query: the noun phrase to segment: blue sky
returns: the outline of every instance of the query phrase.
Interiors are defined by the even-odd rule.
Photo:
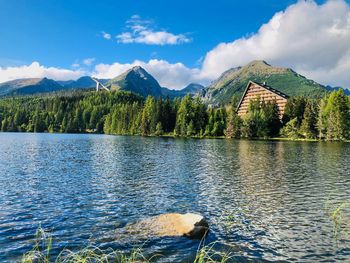
[[[68,78],[87,73],[94,73],[101,76],[114,75],[110,68],[106,69],[106,65],[110,66],[117,62],[120,66],[114,74],[138,61],[147,64],[151,60],[167,62],[164,67],[180,63],[187,71],[183,74],[196,75],[196,77],[187,77],[179,82],[173,82],[173,86],[177,88],[189,81],[207,82],[213,79],[226,68],[214,65],[218,72],[209,68],[208,53],[215,51],[220,43],[232,43],[240,38],[248,39],[258,34],[262,26],[268,23],[279,12],[286,12],[291,6],[300,5],[300,2],[289,0],[257,0],[235,1],[231,0],[203,1],[160,1],[114,1],[50,0],[0,0],[0,36],[0,71],[10,67],[30,66],[35,60],[41,67],[80,72],[76,74],[59,74],[55,77]],[[266,58],[279,66],[296,67],[313,78],[318,75],[311,72],[317,67],[301,67],[302,61],[295,62],[292,58],[283,60],[265,55],[255,55],[257,60]],[[313,6],[321,7],[335,1],[340,7],[329,7],[331,13],[335,15],[344,9],[344,14],[348,14],[349,3],[344,0],[314,1]],[[233,58],[231,62],[222,63],[228,68],[255,58],[250,54],[246,60]],[[310,15],[314,12],[324,16],[321,9],[316,11],[310,7]],[[332,80],[321,78],[321,82],[335,84]],[[95,67],[101,64],[105,65],[102,72]],[[342,80],[340,84],[350,84],[350,79]],[[12,78],[7,75],[1,78],[0,73],[0,81]],[[172,81],[162,81],[168,85],[172,85]],[[350,30],[345,23],[344,30]],[[156,75],[162,75],[158,72],[152,72]],[[22,72],[29,69],[23,67]],[[324,24],[330,27],[330,22]],[[153,40],[147,42],[148,37]]]

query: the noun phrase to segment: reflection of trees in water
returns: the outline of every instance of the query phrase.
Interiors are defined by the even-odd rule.
[[[196,176],[196,180],[199,188],[199,198],[200,206],[203,210],[217,215],[217,214],[230,207],[235,200],[235,184],[237,177],[230,172],[233,167],[234,171],[237,167],[236,156],[237,152],[235,150],[231,151],[228,151],[228,146],[233,146],[232,141],[224,140],[203,140],[200,147],[198,148],[199,162],[195,172]]]
[[[239,146],[240,172],[242,183],[242,206],[247,208],[242,213],[243,222],[248,222],[254,226],[254,231],[244,224],[245,230],[248,234],[260,229],[264,234],[258,237],[260,244],[278,244],[276,251],[288,251],[290,256],[301,257],[303,253],[300,247],[319,253],[315,248],[321,246],[326,251],[332,252],[334,248],[330,245],[332,233],[332,227],[326,221],[323,211],[324,202],[330,189],[336,171],[332,170],[331,162],[341,159],[342,151],[337,147],[333,148],[321,149],[319,144],[296,142],[253,142],[241,141]],[[347,186],[343,187],[349,189],[349,179],[347,179]],[[344,173],[345,169],[335,165]],[[339,176],[334,182],[339,184]],[[287,241],[293,239],[293,244]],[[339,195],[344,196],[344,191]],[[333,155],[335,157],[326,157]]]

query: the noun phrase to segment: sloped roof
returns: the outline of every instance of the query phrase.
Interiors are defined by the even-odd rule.
[[[245,90],[237,107],[236,110],[238,110],[241,105],[246,94],[249,88],[252,84],[255,84],[260,86],[274,93],[279,96],[284,98],[287,99],[290,97],[284,93],[273,88],[265,84],[266,83],[262,84],[257,82],[251,81],[249,81]]]

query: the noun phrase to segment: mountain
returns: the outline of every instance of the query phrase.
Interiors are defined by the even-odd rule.
[[[76,81],[72,80],[63,80],[65,81],[61,80],[59,80],[55,82],[57,82],[57,83],[64,87],[69,85],[74,82]]]
[[[46,78],[34,78],[18,79],[1,83],[0,84],[0,96],[25,95],[29,95],[39,93],[45,93],[66,90],[80,89],[95,88],[97,84],[88,76],[84,76],[76,80],[58,81]],[[102,84],[106,84],[110,79],[98,79]]]
[[[92,88],[96,87],[96,83],[92,80],[90,76],[83,76],[76,80],[62,81],[57,82],[59,83],[66,89],[77,89],[88,88]],[[104,85],[108,83],[109,79],[97,79]]]
[[[181,93],[188,94],[194,94],[201,93],[204,88],[205,87],[201,85],[196,83],[190,83],[190,84],[181,90],[180,89]]]
[[[175,90],[164,88],[162,88],[162,94],[164,97],[168,96],[172,99],[176,97],[183,97],[189,94],[193,96],[198,94],[199,95],[201,96],[203,91],[205,87],[199,84],[193,83],[191,83],[184,88],[180,90]]]
[[[242,96],[243,93],[249,81],[250,80],[262,83],[265,82],[270,86],[285,93],[290,96],[299,96],[316,97],[321,96],[327,92],[326,88],[312,80],[310,80],[288,68],[273,67],[264,61],[254,61],[243,67],[232,68],[225,72],[215,81],[205,89],[203,99],[209,103],[218,103],[225,104],[229,103],[233,95]]]
[[[37,93],[42,93],[58,91],[63,89],[63,88],[60,84],[55,81],[51,79],[45,78],[28,78],[26,79],[20,79],[9,81],[2,83],[0,83],[0,96],[15,95],[25,95]]]
[[[350,90],[348,89],[344,89],[341,87],[335,87],[328,86],[324,87],[329,91],[331,92],[333,91],[337,91],[343,89],[345,94],[348,96],[350,96]]]
[[[202,85],[192,83],[187,86],[181,90],[174,90],[163,87],[161,87],[157,80],[150,74],[146,70],[139,66],[136,66],[131,69],[120,75],[112,79],[105,85],[112,90],[121,90],[133,92],[146,97],[150,95],[156,97],[164,97],[169,96],[170,98],[181,97],[185,96],[186,94],[190,94],[194,95],[200,91],[204,88]]]
[[[136,93],[145,97],[149,95],[157,97],[162,96],[162,89],[156,79],[140,66],[136,66],[131,69],[120,75],[115,78],[111,79],[106,85],[108,87],[112,90],[121,90],[128,91]]]

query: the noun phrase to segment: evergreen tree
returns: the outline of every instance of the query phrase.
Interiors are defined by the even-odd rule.
[[[83,120],[82,111],[80,107],[77,107],[75,111],[74,120],[73,120],[75,128],[75,132],[79,132],[85,130],[85,125]]]
[[[193,107],[193,103],[192,98],[188,95],[186,95],[181,101],[177,113],[175,131],[176,136],[177,135],[184,136],[188,136],[187,133],[188,135],[187,129],[191,121],[192,121],[192,125],[194,130],[193,118],[194,112]],[[194,131],[190,131],[191,134]]]
[[[163,135],[163,130],[161,122],[158,122],[156,126],[156,128],[155,135],[158,136]]]
[[[66,133],[67,127],[67,119],[65,115],[60,126],[60,132],[64,133],[65,131]]]
[[[89,129],[90,125],[89,126],[90,120],[90,107],[85,109],[84,110],[82,114],[82,117],[84,125],[84,129]]]
[[[8,119],[6,118],[4,118],[2,122],[1,129],[2,132],[7,132],[8,131],[7,126],[8,128]]]
[[[111,114],[108,114],[105,121],[103,130],[105,134],[112,134],[111,128],[111,124],[112,120]]]
[[[306,104],[306,99],[303,97],[291,97],[293,98],[289,98],[286,104],[284,114],[282,119],[283,123],[286,123],[295,118],[297,118],[298,124],[299,127],[300,125],[304,115],[304,112]]]
[[[193,115],[191,119],[192,123],[193,121],[194,129],[194,133],[197,135],[199,135],[201,130],[205,129],[205,128],[208,118],[207,112],[205,104],[201,101],[200,97],[197,96],[193,102],[193,106],[192,104],[193,110]]]
[[[233,109],[236,109],[238,106],[240,99],[241,98],[237,95],[233,95],[231,99],[231,105]]]
[[[96,124],[97,126],[99,116],[97,107],[95,106],[93,106],[93,109],[90,116],[89,125],[89,129],[94,129],[92,130],[96,129]]]
[[[295,139],[300,138],[299,127],[299,121],[297,117],[296,117],[291,120],[283,127],[281,131],[281,135],[285,137]]]
[[[33,119],[34,128],[34,132],[44,132],[45,130],[45,124],[43,119],[42,116],[39,111],[36,111]]]
[[[311,100],[309,100],[306,105],[303,118],[300,129],[299,133],[304,137],[309,139],[313,139],[317,137],[318,133],[317,125],[318,107],[316,102]]]
[[[343,90],[333,92],[329,95],[323,98],[320,104],[319,118],[318,122],[319,130],[319,134],[320,138],[328,140],[344,140],[349,139],[350,135],[349,133],[350,125],[350,112],[349,103],[348,99]]]
[[[249,101],[248,110],[247,114],[244,116],[243,121],[243,125],[241,131],[242,136],[246,138],[266,137],[268,133],[268,128],[266,124],[265,119],[266,119],[264,113],[263,114],[260,98],[257,98],[257,99]]]
[[[213,127],[211,131],[211,136],[223,136],[224,134],[224,133],[226,122],[225,123],[226,117],[226,113],[224,108],[221,108],[214,110],[214,120]]]
[[[242,119],[239,117],[236,111],[232,106],[231,109],[227,119],[227,127],[225,131],[225,136],[228,138],[240,138],[241,134]]]
[[[278,135],[282,124],[280,118],[279,110],[276,101],[271,101],[266,103],[262,103],[261,108],[263,115],[264,129],[267,131],[263,134],[263,137],[273,137]]]
[[[148,96],[145,103],[142,114],[141,123],[141,134],[144,135],[151,135],[155,133],[157,121],[156,111],[155,100],[152,96]]]

